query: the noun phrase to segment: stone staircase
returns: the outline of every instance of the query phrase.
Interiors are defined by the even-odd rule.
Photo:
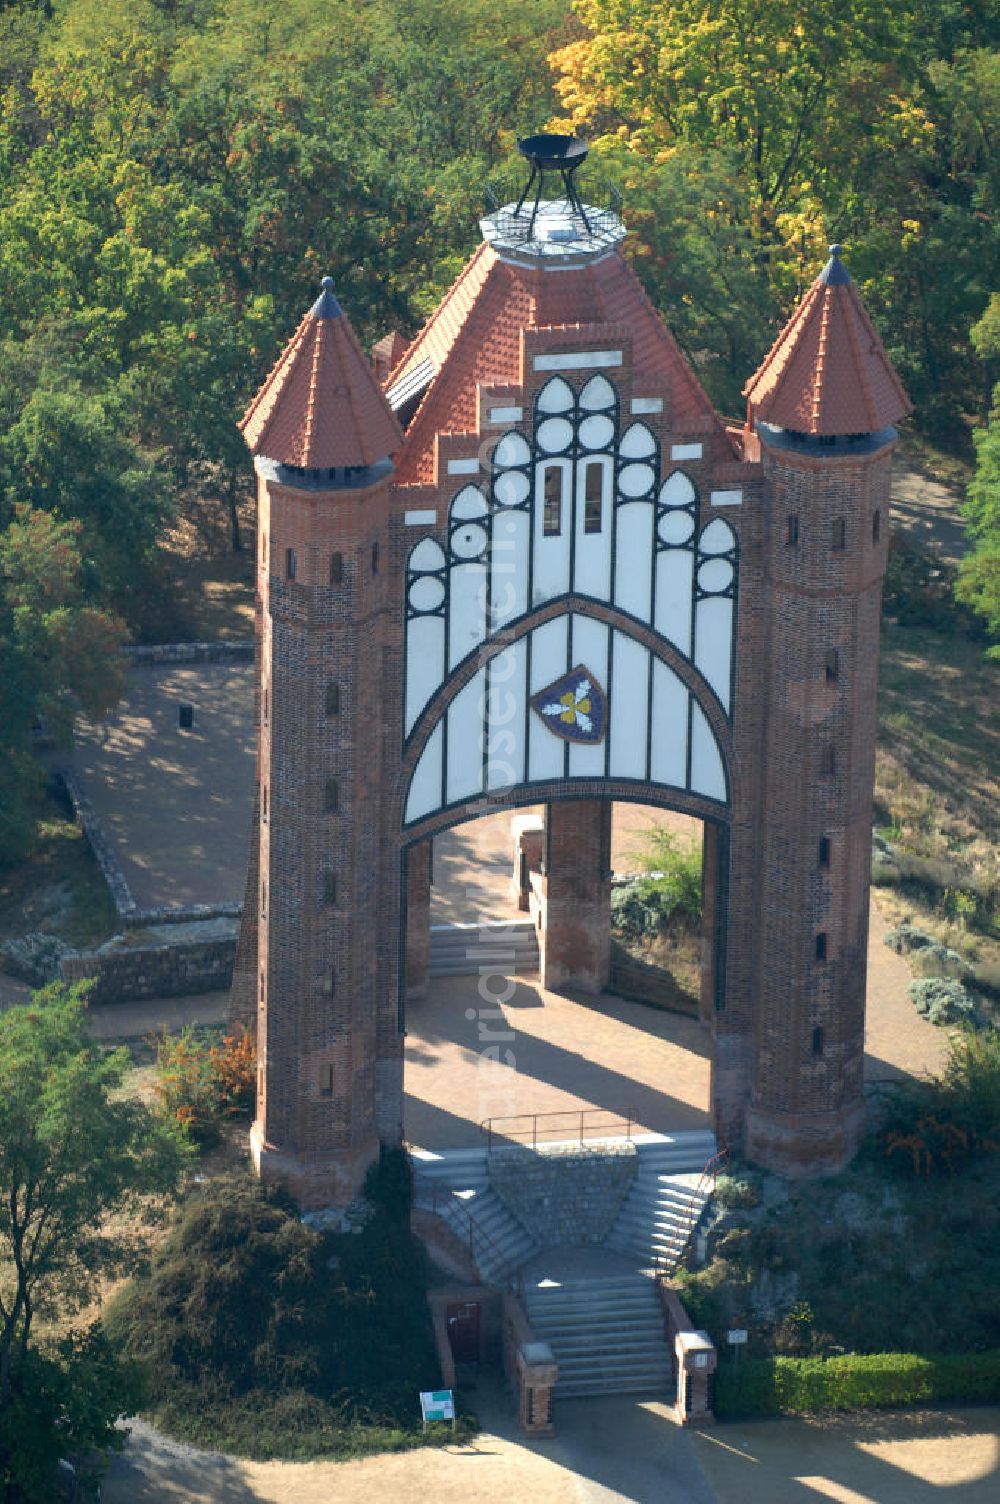
[[[704,1210],[710,1188],[701,1183],[703,1169],[716,1153],[716,1141],[711,1131],[694,1131],[669,1135],[650,1135],[635,1139],[638,1161],[636,1175],[604,1246],[633,1257],[642,1268],[671,1267],[681,1254]]]
[[[416,1150],[411,1153],[414,1175],[414,1195],[417,1206],[436,1212],[466,1247],[485,1282],[502,1285],[537,1252],[537,1244],[489,1186],[486,1153],[484,1149],[448,1150],[437,1153]]]
[[[496,970],[500,974],[526,975],[536,973],[540,967],[536,932],[531,919],[513,918],[509,920],[486,921],[478,923],[430,926],[429,976],[478,975],[483,966]]]
[[[525,1281],[524,1294],[529,1321],[536,1337],[549,1343],[558,1363],[557,1399],[598,1395],[662,1392],[672,1386],[672,1360],[664,1335],[664,1320],[655,1281],[647,1273],[623,1271],[619,1273],[553,1280]]]

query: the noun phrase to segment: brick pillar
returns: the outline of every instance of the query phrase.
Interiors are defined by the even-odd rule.
[[[598,994],[608,985],[610,966],[610,857],[612,804],[610,800],[576,800],[549,803],[546,813],[545,872],[545,921],[540,939],[542,987]]]
[[[718,934],[719,878],[719,849],[718,828],[707,820],[703,825],[703,854],[702,867],[703,913],[700,952],[700,1021],[710,1027],[714,1018],[716,999],[717,963],[716,950]]]
[[[406,940],[405,971],[407,1000],[413,1001],[426,997],[428,992],[430,937],[430,903],[433,841],[429,839],[410,846],[406,853]]]
[[[762,798],[759,805],[756,910],[760,932],[757,954],[754,1055],[745,1147],[750,1158],[787,1174],[810,1175],[837,1171],[855,1152],[864,1127],[863,1069],[871,823],[876,723],[876,688],[882,579],[885,567],[892,431],[851,444],[828,446],[765,435],[762,447],[768,484],[769,570]]]

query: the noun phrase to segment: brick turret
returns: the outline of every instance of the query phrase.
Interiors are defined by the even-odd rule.
[[[864,1025],[880,607],[888,544],[890,458],[897,436],[891,424],[909,410],[909,403],[834,246],[829,262],[747,389],[766,479],[763,798],[759,815],[760,911],[752,1081],[745,1145],[749,1157],[788,1173],[815,1173],[839,1168],[853,1154],[862,1130]]]
[[[244,914],[243,952],[257,956],[258,1101],[251,1139],[254,1162],[262,1177],[281,1177],[305,1207],[349,1201],[382,1138],[399,1139],[401,1125],[378,1122],[376,1061],[393,1055],[392,1043],[380,1040],[375,975],[383,989],[396,961],[394,951],[380,958],[372,938],[399,902],[398,883],[381,892],[379,772],[382,766],[382,718],[377,697],[389,615],[379,558],[387,535],[391,453],[401,441],[400,431],[327,279],[322,294],[301,323],[242,423],[258,474],[259,785],[258,890]]]

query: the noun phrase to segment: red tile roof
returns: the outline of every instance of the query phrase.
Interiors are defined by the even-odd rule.
[[[755,416],[778,427],[812,435],[840,436],[876,432],[911,412],[911,404],[854,285],[839,258],[839,247],[834,246],[827,264],[776,341],[766,359],[744,389]]]
[[[708,427],[719,424],[709,399],[629,266],[617,251],[595,261],[559,271],[502,261],[490,244],[482,244],[389,377],[389,389],[421,364],[430,360],[435,373],[408,428],[402,452],[397,458],[397,483],[426,483],[433,479],[435,434],[474,432],[477,419],[477,385],[506,386],[520,382],[521,330],[607,325],[626,328],[631,335],[635,381],[664,392],[673,422],[679,427]]]
[[[239,424],[251,452],[290,466],[324,469],[345,466],[368,466],[398,450],[403,436],[349,323],[332,292],[331,278],[323,279],[323,293],[304,318]]]

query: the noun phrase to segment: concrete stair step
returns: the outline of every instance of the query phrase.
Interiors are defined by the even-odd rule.
[[[616,1381],[613,1385],[602,1379],[597,1379],[592,1381],[568,1383],[557,1382],[554,1393],[558,1399],[587,1399],[607,1396],[609,1393],[622,1394],[657,1394],[672,1387],[670,1376],[663,1380],[641,1376],[630,1379]]]
[[[594,1334],[575,1334],[564,1332],[555,1332],[532,1325],[534,1331],[551,1344],[560,1362],[565,1358],[582,1360],[613,1356],[638,1362],[642,1356],[659,1362],[663,1359],[664,1342],[662,1337],[651,1336],[641,1331],[623,1331],[619,1337],[610,1334],[603,1340],[595,1340]]]
[[[607,1379],[622,1376],[634,1378],[640,1375],[653,1376],[659,1379],[666,1379],[672,1373],[669,1357],[649,1351],[611,1351],[604,1353],[598,1350],[573,1355],[552,1348],[559,1370],[559,1380],[569,1383],[579,1380],[589,1380],[599,1377]]]

